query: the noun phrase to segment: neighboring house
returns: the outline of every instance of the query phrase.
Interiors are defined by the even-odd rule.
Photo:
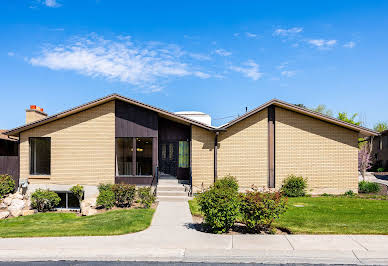
[[[374,168],[384,168],[386,173],[388,170],[388,130],[386,130],[382,132],[381,131],[380,135],[372,138],[372,153],[374,164]]]
[[[216,178],[229,174],[236,177],[242,189],[248,189],[253,185],[266,188],[281,188],[282,180],[291,174],[307,177],[310,193],[343,193],[348,190],[357,191],[358,177],[358,137],[376,136],[378,132],[351,124],[290,104],[277,100],[272,100],[221,127],[215,127],[205,123],[211,118],[199,113],[185,112],[181,115],[169,112],[119,95],[114,94],[51,116],[35,109],[27,110],[27,124],[10,130],[6,134],[20,139],[20,178],[29,181],[29,191],[40,187],[49,188],[55,191],[65,191],[75,184],[85,185],[86,194],[96,193],[96,185],[103,183],[126,183],[142,185],[155,185],[157,169],[162,172],[187,181],[193,188],[194,192],[211,185]],[[201,122],[194,120],[199,114]]]
[[[5,174],[11,175],[14,178],[16,187],[18,186],[19,174],[19,168],[18,145],[18,139],[16,138],[9,137],[3,134],[6,130],[0,130],[0,175]]]

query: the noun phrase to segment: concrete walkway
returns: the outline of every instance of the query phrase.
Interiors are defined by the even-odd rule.
[[[199,232],[192,228],[192,219],[187,202],[161,202],[156,211],[151,225],[147,230],[137,233],[119,236],[95,237],[16,238],[12,239],[0,239],[0,260],[5,261],[65,260],[82,260],[86,261],[105,260],[114,261],[118,260],[159,261],[251,262],[272,263],[324,263],[347,264],[388,264],[388,236],[348,235],[215,235]]]

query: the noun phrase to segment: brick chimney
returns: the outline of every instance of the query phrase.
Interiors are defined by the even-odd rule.
[[[47,114],[43,112],[43,108],[39,107],[35,105],[30,105],[30,108],[28,109],[26,109],[26,124],[28,124],[42,119],[47,117]]]

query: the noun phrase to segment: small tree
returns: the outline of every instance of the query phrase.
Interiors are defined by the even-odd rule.
[[[375,131],[382,132],[386,130],[388,130],[388,123],[386,122],[381,122],[376,124],[375,123],[374,129]]]
[[[73,186],[70,190],[77,198],[79,201],[80,211],[82,211],[81,208],[81,204],[84,194],[84,190],[83,186],[79,185],[74,185],[76,186]]]
[[[365,181],[365,175],[366,171],[372,167],[372,161],[370,148],[370,144],[369,143],[364,145],[359,149],[358,156],[358,169],[360,172],[363,178],[363,181]]]
[[[337,118],[338,119],[343,121],[349,123],[356,125],[362,125],[362,122],[360,121],[356,122],[355,120],[358,115],[357,113],[353,114],[354,115],[348,116],[349,115],[345,112],[339,112]]]

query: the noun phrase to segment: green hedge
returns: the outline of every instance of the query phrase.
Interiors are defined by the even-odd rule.
[[[38,189],[33,193],[31,195],[31,206],[36,209],[40,212],[50,211],[51,210],[60,203],[61,200],[57,193],[54,192],[49,190]]]
[[[15,183],[12,177],[12,176],[6,174],[4,175],[0,175],[0,200],[6,195],[13,192],[15,188]]]
[[[362,193],[376,193],[380,191],[380,186],[376,183],[365,181],[361,181],[358,186],[359,188],[359,192]]]
[[[283,185],[282,183],[281,191],[285,196],[292,197],[301,197],[306,195],[307,181],[307,179],[305,179],[301,176],[290,175],[285,179],[283,181]]]

